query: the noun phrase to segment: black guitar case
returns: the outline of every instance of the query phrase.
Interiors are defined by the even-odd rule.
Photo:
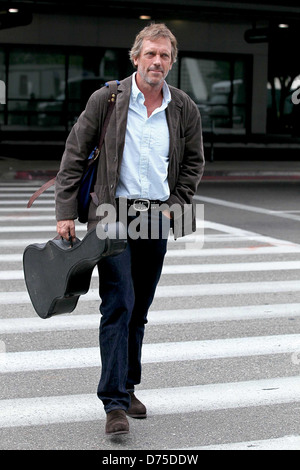
[[[76,308],[80,295],[88,293],[93,269],[103,257],[120,254],[126,247],[127,241],[127,234],[125,228],[119,221],[114,224],[109,224],[105,227],[91,229],[82,240],[77,239],[71,243],[61,238],[57,238],[42,244],[31,244],[25,248],[23,256],[23,267],[26,286],[33,306],[36,312],[41,318],[45,319],[57,314],[70,313]]]

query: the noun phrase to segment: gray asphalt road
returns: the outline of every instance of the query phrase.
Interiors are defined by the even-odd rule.
[[[203,222],[199,219],[196,239],[170,242],[164,271],[149,317],[143,354],[143,381],[136,394],[147,404],[149,417],[145,420],[130,420],[130,435],[109,439],[104,435],[105,416],[101,404],[95,394],[100,370],[98,346],[99,302],[97,298],[97,276],[93,277],[90,293],[81,298],[75,313],[46,320],[39,319],[29,302],[22,273],[22,254],[27,243],[45,241],[55,236],[53,192],[46,193],[29,212],[24,206],[34,188],[34,183],[7,181],[0,188],[0,371],[1,375],[0,402],[0,449],[94,449],[106,451],[143,450],[150,455],[148,465],[155,452],[167,455],[180,449],[181,455],[206,449],[300,449],[299,409],[300,405],[300,294],[299,187],[296,183],[222,184],[204,183],[200,189],[196,203],[205,205],[204,242],[202,247]]]

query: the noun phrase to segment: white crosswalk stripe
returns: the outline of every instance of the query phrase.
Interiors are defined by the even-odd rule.
[[[139,391],[140,399],[151,404],[150,415],[166,415],[175,413],[186,413],[198,411],[204,411],[256,406],[267,406],[300,401],[300,376],[256,381],[201,385],[196,386],[143,390]],[[55,397],[38,397],[26,399],[2,400],[0,404],[0,428],[5,427],[39,425],[44,425],[55,423],[96,420],[105,416],[94,394],[84,394]]]
[[[199,264],[191,265],[168,265],[163,267],[163,274],[168,274],[172,275],[181,274],[209,273],[236,272],[251,272],[270,271],[293,270],[300,269],[300,261],[282,261],[280,262],[262,262],[219,264],[215,264],[203,265]],[[0,280],[24,279],[24,275],[23,270],[9,270],[5,271],[0,271]],[[95,269],[92,277],[98,277],[98,273]],[[36,243],[42,243],[42,241]]]
[[[236,307],[204,308],[199,309],[159,310],[157,311],[151,310],[148,315],[149,323],[152,325],[199,323],[210,322],[227,322],[235,320],[256,320],[280,318],[300,317],[300,304],[293,304],[286,304],[260,305]],[[28,333],[47,331],[80,330],[97,328],[99,323],[99,314],[87,314],[83,315],[77,314],[78,315],[62,316],[53,317],[50,321],[41,321],[39,317],[33,318],[8,318],[0,319],[0,330],[3,334]]]
[[[188,239],[170,242],[165,264],[153,307],[149,313],[147,331],[143,352],[143,365],[156,373],[150,374],[146,388],[140,387],[138,397],[147,403],[149,418],[154,420],[163,415],[166,420],[176,414],[183,416],[193,413],[210,415],[219,411],[233,410],[237,413],[247,408],[268,409],[300,403],[300,335],[290,327],[284,334],[278,334],[274,325],[280,320],[290,326],[300,319],[300,245],[209,221],[204,222],[205,238],[202,248],[202,222],[198,221],[198,234]],[[37,186],[12,183],[0,188],[0,367],[1,381],[4,385],[0,402],[0,431],[17,433],[24,428],[39,426],[40,432],[46,432],[47,426],[62,423],[72,424],[103,420],[105,415],[101,404],[93,390],[96,384],[85,384],[85,393],[79,390],[69,394],[47,393],[47,381],[44,393],[32,390],[32,394],[23,394],[21,386],[18,393],[11,398],[5,387],[14,378],[21,380],[25,374],[34,381],[52,372],[62,377],[70,371],[92,370],[100,367],[99,349],[94,340],[99,323],[99,315],[95,312],[100,303],[97,285],[97,270],[93,275],[93,284],[87,294],[81,297],[75,313],[42,320],[34,313],[25,285],[22,264],[23,249],[30,243],[41,243],[55,236],[53,190],[48,191],[29,212],[26,208],[27,200]],[[262,439],[254,434],[244,442],[230,441],[230,436],[224,435],[222,443],[212,441],[206,446],[194,439],[191,447],[188,436],[174,447],[175,440],[170,441],[169,449],[196,450],[247,450],[251,449],[290,450],[300,448],[300,438],[291,428],[291,432]],[[280,368],[280,376],[247,375],[247,362],[257,361],[257,371],[261,361],[286,361],[287,369]],[[241,367],[239,379],[228,370],[228,381],[217,377],[214,381],[202,382],[200,370],[220,363],[221,370],[234,360],[237,367]],[[182,367],[190,369],[192,377],[186,386],[181,379],[176,385],[167,376],[159,388],[154,378],[162,367]],[[72,334],[90,338],[88,346],[72,344]],[[54,336],[53,344],[43,342],[49,333]],[[84,237],[86,226],[78,226],[79,237]],[[253,303],[245,305],[244,295],[249,295]],[[223,304],[214,304],[217,299],[223,299]],[[269,273],[268,278],[258,277]],[[283,296],[277,299],[273,293]],[[217,333],[209,337],[215,328]],[[245,333],[241,337],[239,328]],[[168,299],[174,299],[171,306]]]
[[[196,297],[209,296],[232,295],[237,295],[261,293],[270,293],[276,290],[276,292],[299,292],[299,279],[287,281],[254,282],[230,283],[194,285],[166,286],[158,286],[156,292],[156,298]],[[0,304],[11,304],[30,303],[28,292],[16,291],[14,292],[0,292]],[[81,297],[81,301],[95,301],[99,299],[98,289],[91,288],[87,294]]]
[[[238,320],[264,319],[298,317],[300,316],[300,304],[289,304],[287,309],[287,304],[274,304],[276,305],[259,306],[228,307],[195,309],[166,310],[150,311],[148,317],[151,325],[156,325],[188,323],[219,322]],[[78,315],[52,317],[51,322],[43,322],[38,318],[8,318],[0,319],[0,330],[2,334],[28,333],[48,331],[80,330],[97,328],[99,323],[99,314],[87,314],[83,315],[77,314]]]
[[[205,446],[203,447],[189,448],[182,449],[191,451],[194,450],[204,451],[229,450],[255,450],[253,451],[262,450],[300,450],[300,436],[285,436],[281,438],[277,438],[266,440],[251,441],[245,442],[240,442],[225,444]]]
[[[251,338],[237,338],[200,341],[174,342],[145,344],[143,350],[143,364],[151,363],[204,360],[216,358],[249,356],[292,353],[296,351],[300,351],[300,335],[262,336]],[[86,348],[76,349],[67,350],[35,351],[6,353],[0,364],[0,373],[8,373],[22,371],[45,370],[91,367],[97,367],[99,363],[99,352],[98,348]]]

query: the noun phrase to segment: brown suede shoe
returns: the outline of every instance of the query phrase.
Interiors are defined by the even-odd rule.
[[[121,409],[116,409],[118,410],[112,410],[111,412],[107,413],[106,430],[106,434],[110,435],[127,434],[129,433],[129,424],[126,415],[125,411]]]
[[[131,400],[131,404],[127,411],[126,410],[127,415],[133,418],[135,418],[142,419],[147,417],[147,412],[146,408],[142,402],[141,402],[135,397],[134,392],[129,392],[130,394]]]

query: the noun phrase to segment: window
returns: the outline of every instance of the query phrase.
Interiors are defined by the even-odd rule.
[[[68,68],[67,90],[68,96],[68,125],[69,129],[74,123],[84,108],[91,94],[105,84],[106,81],[124,78],[134,72],[130,64],[127,51],[114,49],[88,49],[83,52],[69,55]]]
[[[12,129],[44,131],[56,131],[67,134],[83,110],[90,95],[108,80],[125,78],[134,71],[128,56],[128,50],[121,49],[86,47],[78,48],[68,47],[19,45],[5,45],[0,50],[0,80],[6,81],[7,103],[0,108],[0,123],[7,125]],[[167,78],[168,83],[184,90],[197,104],[201,113],[204,131],[211,131],[212,127],[221,132],[234,133],[245,132],[250,98],[247,89],[246,77],[252,75],[247,72],[248,56],[220,55],[193,53],[180,53]]]
[[[59,51],[56,47],[28,46],[3,46],[0,50],[0,80],[4,80],[8,74],[7,85],[8,95],[7,104],[0,109],[0,123],[4,123],[11,129],[44,131],[69,131],[80,114],[83,110],[90,95],[108,80],[123,78],[133,72],[128,56],[128,51],[120,49],[86,48],[63,48]],[[8,67],[6,67],[6,53],[8,57]]]
[[[300,93],[300,74],[294,78],[278,77],[274,77],[267,85],[267,93],[268,99],[267,104],[268,120],[267,125],[269,133],[275,133],[290,134],[294,137],[300,137],[300,107],[299,103]]]
[[[168,76],[168,83],[178,86],[188,94],[197,104],[201,113],[203,128],[210,131],[212,127],[228,132],[229,128],[233,132],[245,132],[246,124],[247,95],[246,90],[246,64],[244,60],[237,60],[234,58],[224,60],[222,59],[201,58],[187,55],[181,55]]]
[[[87,51],[84,55],[80,54],[70,54],[69,58],[68,69],[67,89],[68,101],[68,128],[70,129],[84,108],[88,99],[93,92],[105,84],[105,79],[101,78],[99,69],[100,67],[101,58],[99,53],[94,55],[94,51]]]
[[[10,52],[9,57],[8,92],[8,124],[22,127],[38,125],[59,126],[63,125],[62,110],[62,102],[59,98],[64,87],[65,75],[65,59],[64,55],[53,51],[41,50],[37,51],[31,48],[14,47]]]

